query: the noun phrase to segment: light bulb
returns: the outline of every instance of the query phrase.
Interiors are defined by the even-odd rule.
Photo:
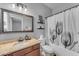
[[[26,11],[27,11],[26,7],[25,10]]]
[[[12,4],[12,8],[15,8],[15,4]]]
[[[22,10],[22,8],[23,7],[19,6],[19,9]]]

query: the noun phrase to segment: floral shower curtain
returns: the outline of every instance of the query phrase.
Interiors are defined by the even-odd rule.
[[[65,21],[64,19],[65,23],[65,28],[66,30],[64,31],[69,32],[72,34],[72,40],[77,41],[75,40],[79,41],[78,40],[77,36],[79,31],[79,26],[78,28],[79,24],[79,7],[74,7],[76,8],[73,8],[69,10],[68,10],[64,13],[65,19],[64,17]]]
[[[50,33],[54,28],[55,30],[56,19],[55,21],[56,16],[52,17],[49,17],[47,20],[47,25],[48,25],[47,29],[48,35],[48,40],[50,37]]]
[[[70,32],[72,36],[72,41],[74,41],[78,40],[79,34],[78,36],[79,32],[79,7],[76,7],[71,9],[56,15],[52,16],[47,19],[48,27],[48,38],[51,34],[50,33],[54,28],[55,30],[56,23],[58,22],[62,22],[63,24],[63,32]]]
[[[58,22],[61,23],[59,22],[63,23],[63,32],[64,30],[64,13],[59,13],[61,14],[58,14],[48,18],[47,20],[48,28],[47,26],[48,30],[47,33],[48,31],[48,40],[49,40],[52,34],[53,33],[55,33],[52,31],[56,31],[56,26]],[[61,44],[56,42],[61,42],[61,40],[56,40],[55,42],[57,45]],[[59,38],[60,38],[60,37],[59,36]]]
[[[74,20],[72,16],[72,10],[66,10],[68,11],[64,12],[64,21],[65,25],[64,29],[65,27],[65,32],[70,32],[73,38],[72,39],[73,42],[74,36],[74,24],[76,23],[73,23],[73,19]]]
[[[49,38],[51,34],[50,33],[54,30],[55,30],[57,22],[62,22],[63,23],[63,27],[64,27],[64,13],[59,13],[61,14],[58,14],[48,18],[47,20],[48,26],[48,36]],[[64,29],[65,28],[63,28],[63,29]]]

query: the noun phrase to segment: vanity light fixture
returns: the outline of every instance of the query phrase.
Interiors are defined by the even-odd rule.
[[[12,4],[12,8],[18,7],[20,11],[21,10],[27,11],[27,6],[21,3],[14,3],[16,4]]]

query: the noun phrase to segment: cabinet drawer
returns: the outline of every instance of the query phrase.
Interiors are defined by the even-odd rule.
[[[24,56],[24,54],[29,53],[31,50],[32,52],[32,47],[30,47],[25,49],[24,49],[16,52],[11,55],[16,56]]]
[[[40,49],[40,44],[37,44],[33,46],[34,51],[36,49]]]
[[[40,49],[36,49],[38,50],[35,50],[27,54],[24,55],[28,56],[40,56]]]

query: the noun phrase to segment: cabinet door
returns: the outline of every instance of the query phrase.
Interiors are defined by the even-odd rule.
[[[32,52],[32,47],[31,47],[24,49],[16,52],[11,54],[14,56],[24,56],[24,54],[29,53],[31,50]]]
[[[27,54],[24,55],[28,56],[40,56],[40,49],[37,49]]]
[[[40,49],[40,44],[37,44],[33,46],[33,50],[38,49]]]

